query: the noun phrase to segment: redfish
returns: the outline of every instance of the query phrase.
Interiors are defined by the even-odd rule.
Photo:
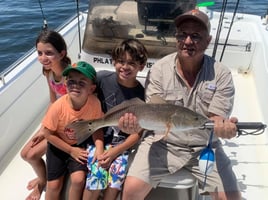
[[[125,101],[109,110],[102,118],[88,121],[78,121],[71,123],[66,127],[74,131],[76,135],[77,143],[79,144],[85,140],[97,130],[103,127],[112,126],[118,126],[118,122],[120,117],[122,117],[126,113],[133,113],[137,118],[138,123],[141,128],[148,130],[152,130],[162,134],[166,135],[170,132],[178,132],[191,129],[200,128],[210,119],[189,109],[185,107],[167,103],[147,103],[137,98],[133,98],[133,99]]]

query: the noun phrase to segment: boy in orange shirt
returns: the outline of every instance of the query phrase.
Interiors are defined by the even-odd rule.
[[[88,154],[86,150],[87,144],[87,140],[80,145],[76,145],[77,141],[73,131],[65,128],[65,126],[76,120],[90,120],[102,117],[103,114],[100,103],[97,97],[93,94],[96,87],[96,71],[91,65],[85,62],[79,62],[74,66],[68,66],[63,72],[63,76],[66,76],[67,94],[58,99],[55,103],[51,105],[42,122],[48,144],[46,158],[47,156],[47,182],[45,199],[52,200],[60,199],[60,194],[66,172],[70,173],[71,184],[69,191],[69,199],[74,200],[80,200],[83,192],[87,170],[87,158]],[[95,153],[95,158],[103,152],[103,133],[101,129],[92,135],[97,150]]]

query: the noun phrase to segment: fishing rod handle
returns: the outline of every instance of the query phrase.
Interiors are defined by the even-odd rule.
[[[264,129],[266,128],[266,124],[264,124],[261,122],[238,122],[237,121],[236,126],[238,130],[245,129]],[[207,129],[213,129],[214,127],[214,123],[212,122],[207,122],[206,124],[205,122],[204,128]]]

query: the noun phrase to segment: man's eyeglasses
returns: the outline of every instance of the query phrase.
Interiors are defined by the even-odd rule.
[[[73,87],[75,85],[80,86],[78,87],[83,88],[87,86],[87,83],[83,81],[78,81],[70,79],[68,80],[67,80],[66,84],[68,88]]]
[[[190,34],[183,32],[179,33],[175,33],[177,34],[175,35],[177,40],[180,42],[184,42],[189,36],[191,40],[196,43],[200,42],[202,40],[202,36],[200,34],[196,33]]]

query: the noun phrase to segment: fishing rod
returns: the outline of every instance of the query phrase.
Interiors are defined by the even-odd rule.
[[[222,8],[220,14],[216,36],[214,44],[213,52],[212,53],[212,57],[215,58],[216,56],[217,49],[219,44],[219,40],[221,32],[223,20],[226,8],[227,2],[229,0],[224,0],[222,3]],[[201,1],[197,3],[197,7],[207,7],[215,5],[215,1]]]
[[[79,15],[80,17],[79,8],[79,0],[76,0],[76,9],[77,13],[78,25],[78,32],[79,46],[79,51],[78,58],[80,58],[81,54],[81,37],[80,24],[80,20]]]
[[[40,9],[41,9],[41,11],[43,19],[43,23],[42,30],[47,30],[48,26],[46,18],[44,14],[42,5],[40,0],[38,0]]]
[[[234,10],[230,26],[226,37],[222,52],[220,58],[219,62],[220,60],[221,62],[226,48],[226,47],[229,37],[233,24],[234,20],[235,17],[238,9],[239,4],[239,0],[237,0],[235,9]]]
[[[268,125],[261,123],[263,122],[237,122],[236,124],[238,135],[237,137],[247,135],[258,135],[262,134],[267,126]],[[200,128],[203,129],[211,129],[211,131],[214,127],[214,123],[211,121],[207,122]],[[247,130],[254,130],[252,131],[245,131]]]
[[[227,4],[227,1],[229,0],[224,0],[222,4],[222,8],[221,12],[218,26],[216,35],[215,42],[212,54],[213,59],[214,58],[216,57],[216,53],[218,46],[218,44],[221,32],[222,26],[223,21],[224,17]]]

